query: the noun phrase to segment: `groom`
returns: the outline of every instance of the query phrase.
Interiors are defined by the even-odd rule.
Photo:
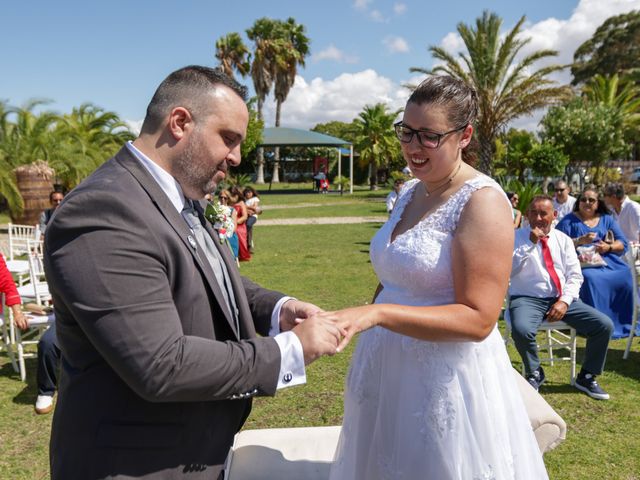
[[[45,267],[55,306],[58,337],[63,357],[59,396],[53,421],[50,448],[51,477],[55,479],[143,478],[148,479],[221,479],[223,464],[234,436],[248,416],[254,395],[274,395],[276,389],[306,382],[304,366],[322,355],[335,353],[340,334],[334,323],[315,318],[301,321],[319,311],[317,307],[265,289],[240,276],[228,250],[203,218],[199,200],[215,189],[230,167],[240,164],[240,145],[245,137],[248,120],[245,88],[217,70],[192,65],[172,73],[161,83],[149,105],[139,138],[128,144],[67,196],[47,227]]]

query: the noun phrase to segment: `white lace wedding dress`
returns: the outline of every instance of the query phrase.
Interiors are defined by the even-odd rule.
[[[401,335],[376,326],[360,335],[347,380],[343,428],[330,478],[334,480],[419,479],[448,480],[548,479],[546,471],[512,372],[506,349],[497,328],[482,342],[428,342]],[[384,288],[375,302],[417,306],[454,303],[451,257],[452,241],[461,212],[473,192],[484,187],[501,188],[484,174],[470,180],[436,211],[390,243],[391,235],[415,189],[418,181],[411,181],[403,189],[389,220],[377,233],[371,242],[371,261]]]

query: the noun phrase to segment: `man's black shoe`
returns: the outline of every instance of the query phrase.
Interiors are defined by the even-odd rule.
[[[526,376],[526,379],[533,388],[538,391],[540,386],[545,382],[545,376],[544,371],[542,367],[538,367],[535,371],[530,374]]]
[[[587,372],[581,371],[578,375],[575,382],[575,387],[580,390],[584,392],[591,397],[595,399],[603,400],[607,400],[610,398],[609,394],[600,387],[595,379],[597,377]]]

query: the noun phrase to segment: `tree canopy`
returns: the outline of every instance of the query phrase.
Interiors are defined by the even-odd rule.
[[[596,31],[591,38],[578,47],[574,54],[574,62],[571,68],[573,78],[572,83],[576,85],[586,82],[597,74],[606,75],[612,75],[616,74],[637,76],[640,69],[640,11],[635,10],[627,13],[608,18]]]

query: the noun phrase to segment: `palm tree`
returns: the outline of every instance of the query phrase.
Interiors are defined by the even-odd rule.
[[[629,79],[627,81],[619,79],[618,75],[608,76],[597,74],[589,80],[583,88],[583,96],[586,101],[594,103],[600,103],[613,108],[618,111],[622,119],[622,125],[625,135],[625,139],[634,145],[633,150],[634,154],[634,158],[638,158],[638,147],[640,136],[638,132],[640,125],[640,89],[635,82]]]
[[[399,143],[393,130],[393,122],[402,110],[390,112],[384,103],[379,103],[373,106],[365,106],[353,123],[355,136],[354,147],[359,153],[361,162],[369,164],[370,182],[370,190],[377,190],[377,171],[379,166],[387,164],[390,158],[397,157],[400,153]]]
[[[627,82],[621,83],[617,74],[610,76],[604,76],[597,74],[589,80],[583,88],[584,97],[587,101],[595,103],[602,103],[617,110],[621,113],[625,129],[631,129],[640,126],[640,88],[631,82]]]
[[[310,40],[305,34],[305,25],[297,24],[294,18],[289,17],[286,22],[279,22],[278,27],[279,34],[275,43],[276,47],[276,51],[274,60],[275,68],[274,67],[275,81],[274,93],[276,100],[276,111],[275,126],[280,127],[281,108],[282,104],[286,99],[290,90],[294,84],[298,66],[304,67],[305,63],[305,57],[309,55],[310,51],[309,46]],[[272,181],[274,184],[279,182],[278,172],[279,170],[279,148],[275,147],[274,162]]]
[[[492,174],[496,139],[500,131],[510,122],[524,115],[531,115],[533,111],[561,101],[571,96],[567,86],[557,86],[553,80],[549,79],[549,75],[566,67],[556,65],[550,65],[530,72],[536,62],[558,55],[555,50],[539,50],[524,56],[521,60],[515,61],[518,55],[531,39],[520,38],[521,27],[525,20],[524,15],[503,38],[500,34],[502,19],[495,14],[484,10],[482,17],[477,18],[475,28],[459,22],[457,30],[464,42],[467,52],[461,53],[459,60],[440,47],[430,46],[429,50],[436,59],[444,63],[431,69],[412,68],[411,71],[431,74],[441,72],[458,78],[473,86],[477,91],[479,102],[479,114],[475,126],[480,147],[480,169],[487,174]]]
[[[16,182],[16,178],[7,154],[7,146],[8,138],[11,134],[12,125],[8,118],[12,110],[5,102],[0,101],[0,195],[5,198],[11,212],[15,214],[19,213],[24,208],[24,203]]]
[[[3,104],[0,122],[0,158],[3,172],[0,176],[0,193],[5,197],[11,214],[14,218],[20,215],[24,207],[24,203],[15,174],[16,168],[32,164],[48,163],[59,153],[60,138],[53,134],[56,125],[60,121],[60,117],[53,112],[47,111],[36,113],[35,109],[49,102],[45,100],[35,99],[29,101],[22,107],[9,107]]]
[[[219,38],[215,43],[216,51],[215,56],[220,62],[221,67],[226,74],[233,77],[234,68],[243,78],[250,72],[250,53],[247,47],[238,33],[234,32]]]
[[[85,103],[78,107],[73,109],[70,114],[65,114],[61,119],[55,132],[63,140],[61,147],[65,154],[55,156],[51,162],[51,166],[55,169],[58,179],[68,188],[72,188],[110,157],[127,141],[135,138],[126,123],[122,121],[116,113],[108,111],[89,103]]]
[[[268,18],[264,17],[256,20],[251,28],[246,30],[248,38],[254,42],[254,46],[253,59],[250,71],[257,99],[257,112],[259,121],[263,121],[262,106],[273,85],[274,79],[274,67],[273,60],[277,47],[274,39],[276,27],[276,22]],[[260,184],[264,184],[264,151],[261,146],[257,152],[257,176],[256,183]]]

